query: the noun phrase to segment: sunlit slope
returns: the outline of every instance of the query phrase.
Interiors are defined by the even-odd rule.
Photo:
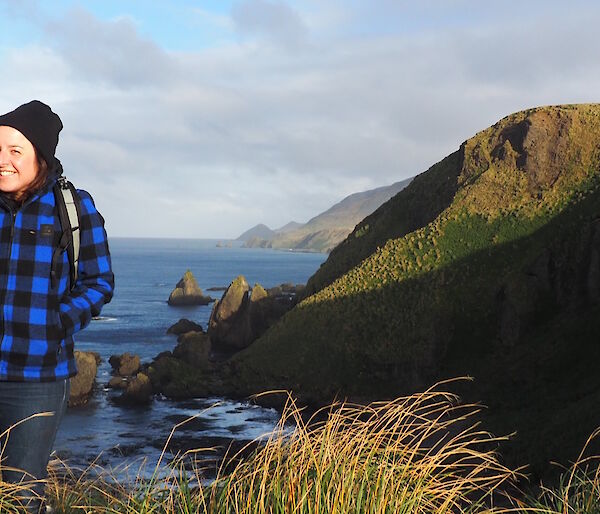
[[[476,374],[493,355],[519,351],[533,332],[556,313],[584,309],[598,300],[598,260],[600,203],[599,190],[600,107],[592,104],[531,109],[508,116],[464,143],[461,148],[418,177],[405,189],[360,223],[311,281],[314,292],[231,363],[237,389],[254,392],[270,388],[289,388],[319,401],[339,393],[360,396],[394,395],[429,385],[430,381],[460,372]]]

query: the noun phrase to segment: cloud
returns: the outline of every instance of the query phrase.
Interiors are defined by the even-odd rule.
[[[430,0],[443,11],[433,21],[407,2],[342,3],[294,2],[294,8],[282,2],[249,0],[235,4],[230,22],[245,39],[184,52],[166,52],[158,42],[141,36],[130,18],[102,20],[79,7],[51,20],[40,16],[35,22],[46,31],[33,43],[0,50],[0,56],[12,79],[0,82],[0,108],[5,112],[34,97],[50,103],[66,124],[57,150],[70,179],[93,193],[114,235],[213,237],[235,236],[259,221],[278,227],[291,220],[306,221],[350,193],[391,183],[418,174],[460,146],[461,142],[511,112],[534,105],[598,100],[600,69],[592,65],[600,48],[596,35],[600,10],[577,1],[568,9],[550,8],[535,16],[524,8],[519,19],[481,6],[473,11],[462,1],[451,2],[457,12],[444,26],[442,22],[453,10]],[[203,23],[227,27],[227,17],[203,15]],[[398,16],[404,20],[403,30],[392,30]]]
[[[232,18],[239,33],[244,36],[253,35],[288,49],[295,49],[301,46],[307,41],[308,29],[298,12],[281,0],[243,0],[234,6],[232,13]]]
[[[75,71],[80,78],[94,81],[107,82],[123,88],[143,88],[149,86],[166,84],[171,80],[176,68],[168,54],[150,40],[141,38],[131,20],[125,17],[110,21],[101,21],[82,8],[75,7],[62,19],[50,21],[45,26],[47,40],[50,46],[56,50]]]

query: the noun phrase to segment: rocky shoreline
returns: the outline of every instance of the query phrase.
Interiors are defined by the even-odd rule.
[[[142,406],[150,404],[154,396],[159,394],[171,399],[181,400],[193,398],[216,396],[237,399],[247,398],[247,392],[239,390],[233,378],[235,367],[231,363],[231,357],[249,346],[272,325],[296,305],[298,298],[304,289],[304,285],[284,284],[268,289],[256,284],[251,288],[243,275],[239,275],[225,288],[210,288],[214,290],[225,290],[220,300],[209,299],[214,303],[206,332],[200,324],[186,318],[181,319],[166,329],[166,333],[177,337],[177,343],[172,351],[164,351],[154,357],[151,362],[141,363],[139,356],[127,353],[111,356],[109,362],[112,368],[112,377],[106,385],[110,389],[122,391],[120,395],[114,397],[115,403],[126,406]],[[69,406],[74,407],[85,405],[93,393],[100,356],[95,352],[77,352],[78,375],[72,379]],[[206,299],[189,269],[170,295],[169,305],[191,305],[195,302],[205,303]],[[268,407],[281,407],[286,399],[276,395],[263,397],[255,403]]]

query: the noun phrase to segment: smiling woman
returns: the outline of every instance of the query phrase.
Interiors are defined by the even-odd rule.
[[[16,198],[24,196],[27,190],[35,188],[36,185],[41,186],[47,178],[47,166],[45,160],[38,158],[35,149],[29,140],[17,130],[9,126],[0,126],[0,191],[13,194]]]
[[[64,231],[73,229],[61,226],[54,189],[62,172],[62,166],[54,155],[62,125],[60,118],[47,105],[33,100],[0,117],[0,418],[0,434],[2,446],[2,481],[12,483],[36,480],[34,485],[25,490],[23,502],[27,512],[40,512],[43,507],[42,497],[47,465],[58,427],[65,410],[69,394],[69,378],[76,374],[73,334],[84,328],[111,298],[114,283],[103,217],[96,211],[93,201],[87,192],[78,189],[80,246],[77,278],[71,284],[70,265],[65,248],[58,246]]]

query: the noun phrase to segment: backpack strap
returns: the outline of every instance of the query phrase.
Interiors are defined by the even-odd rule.
[[[67,250],[70,267],[70,285],[71,289],[74,287],[78,276],[78,270],[80,243],[80,232],[79,221],[80,217],[79,206],[79,197],[73,184],[63,177],[60,177],[54,187],[54,193],[61,226],[63,233],[59,242],[58,253]]]

